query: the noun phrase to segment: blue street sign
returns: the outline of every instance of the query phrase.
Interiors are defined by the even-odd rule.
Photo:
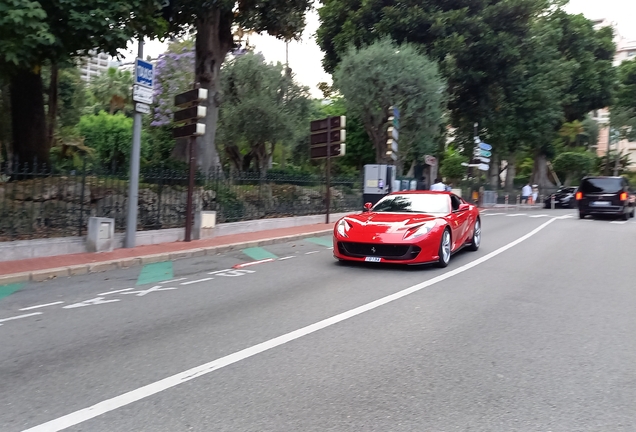
[[[152,88],[154,81],[154,73],[153,64],[142,60],[137,58],[135,64],[135,79],[134,83],[140,86]]]
[[[398,108],[397,107],[393,107],[393,116],[397,119],[401,118],[400,117],[400,113]]]
[[[480,149],[488,151],[492,150],[492,146],[486,143],[482,142],[479,144]]]

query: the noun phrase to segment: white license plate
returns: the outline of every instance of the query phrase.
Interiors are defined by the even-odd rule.
[[[365,261],[370,262],[381,262],[381,258],[379,257],[367,257],[366,256]]]
[[[592,202],[592,205],[597,206],[608,206],[612,203],[605,201],[595,201],[597,202]]]

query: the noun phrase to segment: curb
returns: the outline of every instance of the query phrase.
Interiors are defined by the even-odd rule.
[[[216,255],[238,249],[253,247],[259,247],[299,240],[315,236],[331,233],[333,228],[301,234],[280,237],[266,238],[266,239],[199,248],[194,248],[189,250],[168,252],[134,257],[129,257],[113,260],[55,268],[37,270],[14,274],[0,275],[0,285],[30,282],[41,282],[55,278],[105,272],[118,269],[123,269],[151,263],[184,259],[209,255]]]

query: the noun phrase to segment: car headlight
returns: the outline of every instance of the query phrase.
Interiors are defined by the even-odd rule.
[[[343,237],[348,237],[346,233],[350,230],[351,226],[344,218],[337,223],[337,225],[336,229],[338,234]]]
[[[436,223],[435,221],[429,221],[419,226],[414,228],[407,231],[403,239],[410,239],[419,237],[427,234],[435,227]]]

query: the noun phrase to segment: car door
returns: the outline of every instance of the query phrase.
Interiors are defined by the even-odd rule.
[[[453,242],[453,250],[461,246],[465,243],[468,230],[470,212],[467,210],[460,210],[460,206],[464,203],[461,199],[454,194],[450,194],[452,213],[452,226],[451,226]]]

